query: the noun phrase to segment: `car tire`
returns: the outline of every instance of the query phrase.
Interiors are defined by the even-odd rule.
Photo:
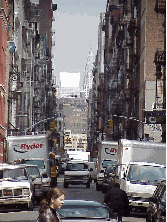
[[[103,185],[102,187],[102,193],[106,193],[107,191],[105,187]]]
[[[26,207],[28,211],[33,211],[34,205],[33,201],[32,199],[28,205],[27,203],[27,207]]]
[[[99,191],[101,190],[100,187],[97,183],[96,181],[96,190]]]
[[[151,218],[151,214],[149,209],[147,209],[146,216],[146,222],[152,222]]]
[[[64,183],[64,188],[68,188],[68,184],[66,183]]]
[[[89,181],[86,185],[86,188],[90,188],[90,183]]]
[[[36,200],[35,196],[36,198],[35,193],[35,187],[33,190],[32,197],[33,205],[35,205],[35,198]]]

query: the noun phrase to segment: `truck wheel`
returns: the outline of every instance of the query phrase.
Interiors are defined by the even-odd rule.
[[[64,188],[68,188],[68,184],[66,183],[64,183]]]
[[[103,185],[102,187],[102,193],[106,193],[107,191],[105,187]]]
[[[151,222],[152,220],[151,221],[151,216],[150,209],[147,209],[146,218],[146,222]]]
[[[89,181],[86,185],[86,188],[90,188],[90,183]]]
[[[27,210],[29,211],[33,211],[34,203],[33,205],[33,201],[32,199],[28,205],[27,203]]]
[[[54,186],[57,186],[57,177],[56,177]]]
[[[100,187],[97,183],[96,181],[96,190],[99,191],[100,191]]]
[[[34,206],[35,204],[35,189],[34,187],[32,195],[32,200]]]

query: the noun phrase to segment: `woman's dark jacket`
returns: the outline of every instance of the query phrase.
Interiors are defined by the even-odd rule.
[[[57,210],[53,210],[52,208],[48,208],[46,209],[42,212],[40,213],[38,217],[37,222],[61,222],[60,217],[59,219],[59,214],[55,211]]]

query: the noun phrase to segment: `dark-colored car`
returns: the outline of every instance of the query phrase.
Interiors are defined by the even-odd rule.
[[[166,181],[163,181],[157,185],[157,187],[154,192],[152,197],[149,198],[149,208],[147,209],[146,218],[146,222],[166,222]]]
[[[112,174],[110,178],[109,184],[109,188],[107,189],[112,189],[116,181],[115,182],[116,176],[116,172],[118,165],[115,165],[112,171]]]
[[[108,207],[104,205],[94,201],[76,200],[65,200],[63,206],[62,205],[61,209],[57,209],[57,211],[59,214],[61,218],[62,222],[72,222],[85,221],[83,222],[90,221],[92,222],[97,221],[109,221],[116,222],[116,220]]]
[[[110,164],[108,164],[105,170],[104,175],[104,176],[102,184],[102,193],[106,193],[109,189],[110,181],[112,177],[112,173],[115,166],[116,165]]]

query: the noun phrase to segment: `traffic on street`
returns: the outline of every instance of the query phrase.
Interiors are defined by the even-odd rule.
[[[96,187],[94,182],[93,181],[90,185],[90,189],[85,189],[87,188],[83,185],[71,185],[67,188],[63,189],[65,190],[65,200],[84,200],[95,201],[103,204],[104,199],[104,195],[101,191],[96,191]],[[12,222],[16,221],[21,222],[36,222],[38,216],[39,204],[35,205],[33,211],[30,211],[17,209],[6,211],[8,210],[1,210],[0,215],[0,220],[1,222],[5,222],[9,221]],[[137,222],[135,221],[141,222],[145,222],[146,220],[146,214],[144,213],[131,213],[131,215],[127,217],[123,217],[123,221],[128,222]],[[63,188],[64,178],[61,174],[59,178],[58,176],[58,186]]]
[[[0,0],[0,222],[79,222],[107,222],[166,222],[166,217],[166,0],[160,0]]]

